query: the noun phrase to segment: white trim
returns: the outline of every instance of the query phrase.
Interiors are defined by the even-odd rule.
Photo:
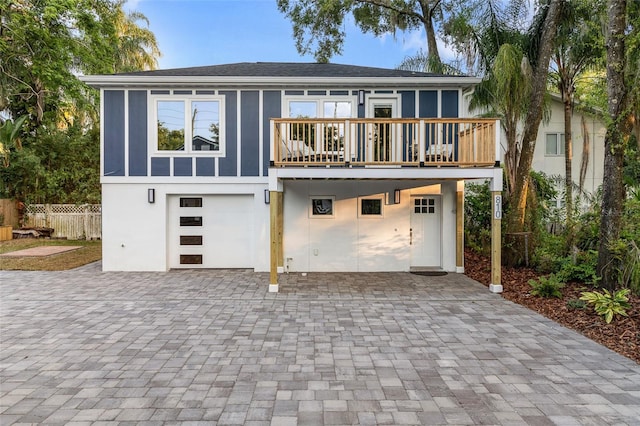
[[[308,198],[309,201],[308,206],[308,217],[311,219],[332,219],[336,217],[335,208],[336,210],[335,196],[331,195],[332,196],[326,195],[310,195]],[[331,199],[331,214],[325,214],[327,215],[321,214],[315,215],[313,212],[313,200],[320,200],[323,199]]]
[[[500,186],[498,190],[502,190],[502,170],[498,168],[437,168],[433,167],[417,168],[378,168],[374,167],[362,168],[288,168],[270,168],[270,175],[277,179],[295,178],[308,179],[397,179],[426,180],[441,180],[490,179],[499,180]]]
[[[242,167],[242,129],[241,125],[242,103],[242,91],[238,90],[236,93],[236,100],[237,98],[236,107],[236,169],[236,176],[240,177],[242,174],[241,165]]]
[[[335,118],[333,117],[324,117],[324,102],[349,102],[351,105],[351,112],[349,117],[337,117],[340,118],[353,118],[357,117],[357,111],[358,103],[357,96],[351,95],[333,96],[326,94],[328,95],[316,95],[306,96],[282,95],[281,116],[283,118],[290,118],[290,110],[289,106],[291,102],[307,102],[309,103],[316,102],[316,116],[311,118]]]
[[[127,177],[129,176],[129,114],[129,90],[125,90],[124,93],[124,176]]]
[[[154,95],[148,92],[147,103],[148,136],[147,139],[148,155],[156,157],[165,157],[169,156],[174,157],[196,156],[209,157],[223,157],[226,155],[225,108],[226,96],[218,95],[169,95],[165,94],[159,95]],[[206,102],[218,102],[219,138],[219,151],[194,151],[188,141],[192,140],[191,130],[189,124],[189,119],[191,115],[191,106],[193,101]],[[158,102],[183,102],[184,106],[184,128],[185,138],[183,151],[174,150],[160,151],[157,146],[158,132],[157,126],[158,116]]]
[[[384,219],[385,194],[376,194],[378,195],[359,196],[357,202],[357,217],[360,219]],[[380,200],[380,214],[362,214],[362,202],[365,200]]]
[[[259,133],[258,131],[259,157],[259,165],[258,163],[259,168],[258,175],[261,176],[263,175],[264,153],[264,149],[263,144],[264,140],[263,133],[264,135],[263,121],[263,90],[259,90],[258,95],[259,96],[258,103],[259,108],[258,115],[258,125]]]
[[[99,126],[100,130],[100,172],[101,180],[104,176],[104,161],[105,157],[104,150],[105,146],[104,133],[105,126],[104,125],[105,112],[104,109],[105,93],[104,95],[105,89],[100,89],[100,115],[101,125]]]
[[[464,266],[460,267],[461,266],[456,266],[456,270],[455,272],[459,274],[464,274],[465,270]]]
[[[271,293],[278,293],[279,291],[279,285],[277,284],[269,284],[269,290],[267,290]]]

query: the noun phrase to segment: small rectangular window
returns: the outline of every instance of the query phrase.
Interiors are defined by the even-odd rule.
[[[202,226],[202,217],[200,216],[181,216],[180,219],[180,226]]]
[[[360,200],[360,216],[377,217],[382,217],[383,201],[382,197],[377,198],[364,198]]]
[[[545,156],[563,156],[565,149],[565,135],[562,133],[547,133],[545,143]]]
[[[201,255],[180,255],[180,264],[202,264],[203,262],[203,256]]]
[[[414,200],[414,213],[419,214],[434,214],[436,211],[435,198],[419,198]]]
[[[181,235],[180,238],[180,245],[202,245],[203,241],[203,237],[200,235],[195,236],[187,235]]]
[[[180,200],[180,207],[202,207],[202,198],[196,197],[181,197]]]
[[[322,218],[330,218],[334,217],[334,205],[335,197],[331,196],[332,197],[311,197],[311,217]]]

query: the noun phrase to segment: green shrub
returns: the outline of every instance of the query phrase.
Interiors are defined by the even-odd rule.
[[[582,292],[580,299],[594,305],[594,309],[597,314],[603,317],[606,323],[610,323],[615,315],[627,316],[626,309],[630,308],[630,304],[628,302],[628,295],[630,290],[625,288],[612,293],[605,289],[603,294],[597,291],[587,292]]]
[[[587,305],[587,304],[584,300],[576,299],[571,299],[566,302],[567,307],[570,309],[585,309]]]
[[[560,282],[558,278],[555,274],[551,274],[547,277],[541,277],[537,280],[529,280],[529,284],[532,288],[531,293],[533,295],[547,298],[552,297],[561,298],[562,296],[560,289],[564,287],[564,283]]]
[[[597,283],[598,279],[596,272],[598,252],[590,249],[590,251],[578,252],[574,263],[571,257],[564,258],[557,273],[558,277],[561,282],[567,282],[574,281],[593,284]]]

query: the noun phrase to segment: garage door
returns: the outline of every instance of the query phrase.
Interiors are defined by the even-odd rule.
[[[170,196],[169,201],[169,264],[171,268],[254,268],[253,218],[254,200],[252,195],[185,195],[183,196]]]

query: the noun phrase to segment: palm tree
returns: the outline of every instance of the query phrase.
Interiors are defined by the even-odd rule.
[[[120,0],[116,10],[115,21],[117,43],[116,56],[114,66],[114,70],[116,73],[156,69],[158,65],[157,59],[162,55],[158,47],[155,35],[149,28],[149,21],[145,15],[136,11],[125,12],[123,8],[125,0]],[[139,23],[147,24],[142,27]]]
[[[13,149],[21,149],[21,144],[19,134],[21,128],[28,116],[24,115],[14,121],[10,119],[5,120],[3,124],[0,127],[0,155],[2,158],[2,163],[5,168],[9,166],[9,161],[10,151]]]
[[[550,80],[560,93],[564,107],[565,161],[565,198],[566,216],[568,229],[571,228],[573,208],[573,194],[572,159],[573,137],[571,120],[576,90],[576,84],[586,70],[594,66],[598,59],[602,57],[603,51],[602,36],[600,32],[599,19],[593,19],[594,11],[604,12],[605,8],[602,0],[576,0],[568,3],[564,10],[561,23],[558,28],[555,51],[552,55],[551,64]]]

